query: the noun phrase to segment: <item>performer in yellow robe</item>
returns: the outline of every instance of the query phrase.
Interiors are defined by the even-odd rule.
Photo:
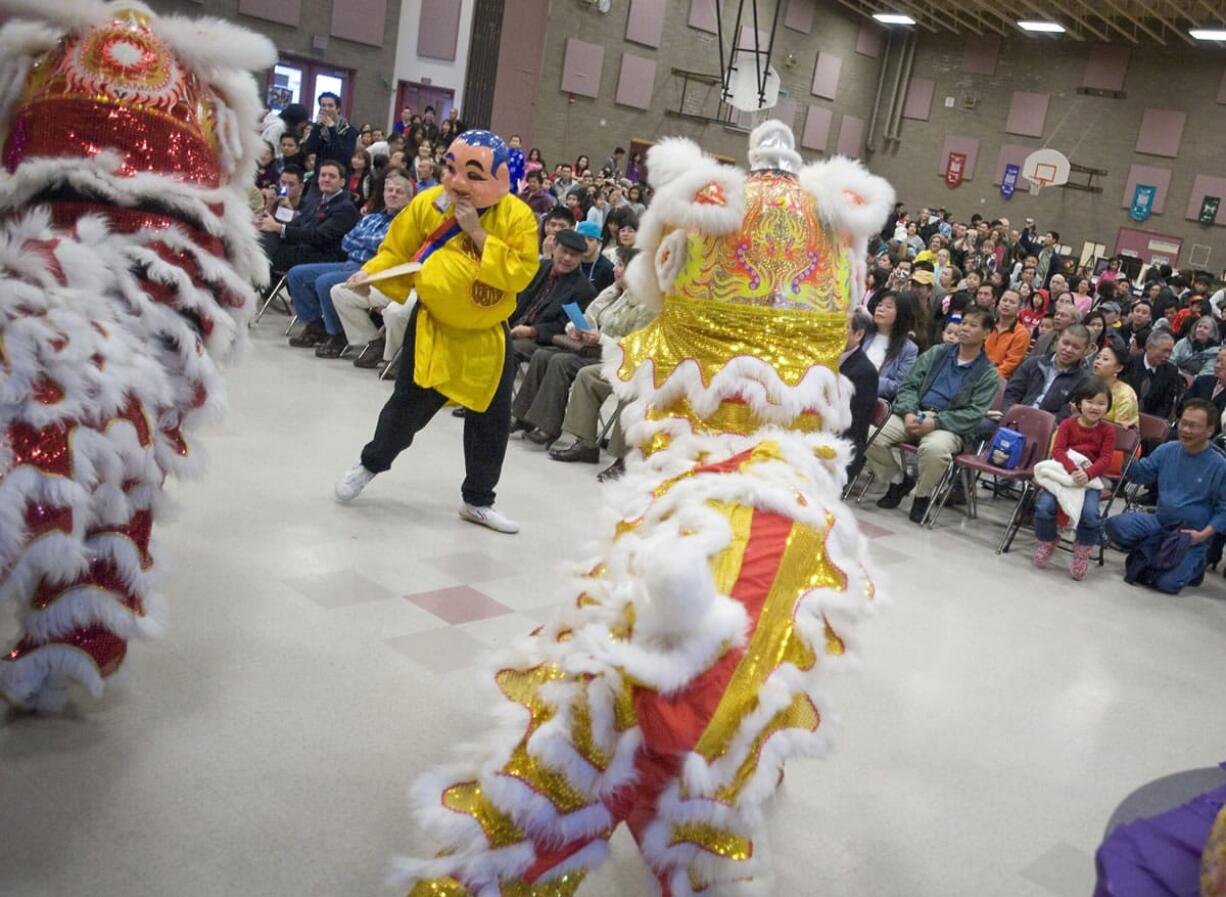
[[[529,284],[539,267],[535,216],[524,202],[509,194],[508,150],[504,142],[490,131],[466,131],[449,146],[442,186],[421,192],[397,218],[375,257],[350,279],[350,288],[367,289],[373,276],[409,262],[415,270],[380,281],[380,291],[403,303],[415,288],[418,299],[404,343],[405,358],[392,395],[382,411],[373,438],[363,449],[360,461],[336,482],[337,500],[352,501],[377,474],[389,469],[396,456],[411,445],[414,437],[450,399],[466,408],[464,443],[466,466],[461,517],[500,532],[517,533],[518,525],[492,508],[509,435],[514,369],[513,354],[505,322],[515,310],[517,294]]]

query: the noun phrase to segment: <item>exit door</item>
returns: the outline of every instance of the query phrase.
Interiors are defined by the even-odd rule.
[[[422,115],[426,106],[432,106],[436,112],[435,119],[436,123],[445,120],[454,104],[455,96],[454,89],[415,82],[399,81],[398,96],[395,114],[395,118],[399,120],[400,110],[409,107],[415,114]]]

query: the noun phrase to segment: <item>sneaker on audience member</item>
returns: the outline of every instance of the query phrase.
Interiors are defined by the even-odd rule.
[[[909,513],[909,518],[911,522],[918,524],[922,524],[927,513],[931,501],[931,497],[916,497],[913,500]]]
[[[1034,552],[1033,559],[1034,566],[1041,569],[1048,567],[1056,548],[1056,541],[1041,541],[1036,544]]]
[[[1083,580],[1088,573],[1089,565],[1089,559],[1093,546],[1077,544],[1074,547],[1072,560],[1070,566],[1070,574],[1073,579],[1077,581]]]
[[[334,488],[336,499],[343,503],[348,503],[357,497],[376,475],[364,467],[360,461],[344,473],[337,481]]]
[[[597,475],[597,481],[602,483],[614,481],[620,478],[625,472],[625,464],[624,459],[619,458],[611,464]]]
[[[511,520],[497,511],[491,506],[474,506],[464,502],[459,511],[459,516],[463,519],[486,527],[497,532],[507,534],[516,534],[520,528],[519,524]]]
[[[912,491],[916,484],[916,480],[907,475],[901,483],[890,484],[885,494],[876,503],[878,507],[885,509],[893,509],[898,507],[904,497]]]

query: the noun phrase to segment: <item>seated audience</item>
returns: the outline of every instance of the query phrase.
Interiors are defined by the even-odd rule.
[[[853,456],[847,468],[847,481],[852,483],[859,474],[865,462],[865,449],[877,402],[879,377],[877,369],[864,352],[862,346],[864,340],[873,326],[873,319],[862,309],[856,309],[848,321],[847,341],[840,359],[839,373],[849,380],[853,388],[851,399],[851,426],[842,435],[853,444]]]
[[[1025,358],[1030,346],[1030,334],[1018,319],[1021,308],[1021,296],[1016,290],[1007,289],[1002,292],[997,304],[997,323],[985,344],[985,350],[1001,378],[1007,380],[1020,365]]]
[[[1148,585],[1167,594],[1176,594],[1189,584],[1196,585],[1202,580],[1208,546],[1216,534],[1226,532],[1226,459],[1208,444],[1215,431],[1218,411],[1212,403],[1196,398],[1186,400],[1179,422],[1177,440],[1160,445],[1153,453],[1130,466],[1127,479],[1134,483],[1158,486],[1157,505],[1153,513],[1127,512],[1108,519],[1105,531],[1110,540],[1128,552],[1125,582]]]
[[[557,203],[556,197],[544,187],[544,180],[541,171],[537,170],[525,174],[526,185],[519,197],[526,202],[536,215],[540,218],[554,208]]]
[[[1199,399],[1210,402],[1217,408],[1219,416],[1226,411],[1226,347],[1222,347],[1215,357],[1213,374],[1198,376],[1187,389],[1184,400]]]
[[[416,292],[412,290],[403,302],[392,299],[373,286],[358,289],[343,283],[332,286],[330,296],[332,305],[344,331],[345,340],[348,345],[361,345],[365,347],[354,360],[354,367],[366,369],[380,369],[394,361],[403,345],[405,334],[416,300]],[[377,327],[372,319],[371,312],[378,312],[382,319],[382,329]]]
[[[567,323],[565,335],[555,338],[553,346],[541,348],[534,354],[513,403],[514,429],[526,429],[525,438],[536,445],[549,446],[561,435],[571,385],[581,368],[601,363],[601,336],[616,340],[648,324],[655,315],[646,305],[638,304],[625,288],[623,271],[638,250],[623,248],[618,258],[614,283],[593,300],[584,311],[584,318],[591,329],[577,329],[573,322]],[[595,463],[599,462],[599,447],[574,442],[571,446],[557,448],[549,454],[556,461]]]
[[[1153,306],[1146,300],[1139,300],[1132,305],[1127,317],[1121,324],[1119,332],[1130,352],[1140,352],[1144,350],[1153,327]]]
[[[1042,487],[1037,494],[1034,511],[1037,543],[1033,558],[1036,567],[1045,568],[1050,562],[1058,543],[1057,511],[1064,507],[1070,517],[1077,516],[1076,532],[1070,574],[1074,580],[1083,580],[1088,571],[1090,554],[1099,543],[1099,497],[1103,484],[1101,479],[1111,464],[1115,443],[1115,429],[1104,419],[1112,407],[1111,389],[1100,380],[1092,378],[1083,382],[1072,399],[1077,414],[1069,416],[1058,426],[1050,459],[1035,466],[1035,482]]]
[[[1169,360],[1174,344],[1174,337],[1167,331],[1157,331],[1149,334],[1144,344],[1144,352],[1132,356],[1123,378],[1133,389],[1138,398],[1140,412],[1156,416],[1166,420],[1172,417],[1176,403],[1185,386],[1185,382],[1176,367]]]
[[[1005,412],[1016,403],[1050,412],[1060,421],[1068,414],[1070,401],[1089,374],[1084,363],[1090,336],[1088,330],[1081,324],[1070,324],[1060,336],[1050,357],[1034,356],[1022,363],[1009,381],[1004,392],[1001,411]]]
[[[1133,388],[1120,377],[1128,365],[1128,355],[1116,340],[1107,340],[1095,356],[1092,365],[1093,376],[1107,386],[1111,395],[1111,403],[1104,419],[1130,429],[1138,429],[1140,422],[1140,413],[1137,395]]]
[[[510,334],[518,361],[529,361],[540,347],[553,347],[553,337],[563,335],[569,318],[561,306],[576,302],[582,311],[597,296],[593,285],[580,269],[581,258],[591,240],[587,240],[574,230],[566,229],[558,233],[551,258],[543,262],[531,283],[518,296],[516,310],[509,319]]]
[[[982,347],[994,322],[990,311],[976,307],[967,309],[960,325],[960,340],[958,346],[935,345],[920,356],[900,386],[894,402],[894,412],[866,454],[876,476],[890,484],[886,493],[878,502],[879,507],[895,509],[912,489],[916,491],[909,518],[919,524],[926,514],[932,493],[956,452],[960,452],[974,438],[996,396],[999,377]],[[918,481],[903,472],[893,448],[903,442],[918,444]]]
[[[439,185],[439,169],[431,160],[418,158],[414,164],[414,168],[416,179],[416,193]]]
[[[601,253],[602,227],[589,220],[580,222],[574,230],[585,239],[587,248],[580,264],[581,273],[592,285],[597,295],[613,283],[613,264]]]
[[[860,347],[879,374],[877,395],[891,400],[919,355],[919,349],[909,335],[914,327],[915,305],[911,294],[887,291],[878,298],[872,313],[872,329]]]
[[[1064,330],[1071,325],[1078,324],[1078,314],[1072,302],[1057,303],[1052,316],[1052,329],[1037,340],[1031,354],[1037,357],[1050,357],[1054,351],[1056,344]],[[1090,336],[1089,331],[1082,327],[1086,334],[1087,348],[1090,343]]]
[[[1171,360],[1181,372],[1190,374],[1194,377],[1212,374],[1216,357],[1221,342],[1217,323],[1211,315],[1205,315],[1196,322],[1190,333],[1175,344]]]
[[[274,272],[285,272],[297,265],[344,260],[346,254],[340,242],[358,220],[358,212],[345,190],[345,168],[335,161],[327,161],[320,166],[318,193],[300,206],[292,221],[284,224],[271,214],[258,215],[256,223],[266,255]]]
[[[383,209],[366,215],[342,238],[341,246],[347,257],[345,261],[296,265],[288,271],[287,280],[294,310],[305,327],[298,335],[290,339],[291,346],[307,348],[314,347],[318,357],[335,358],[341,355],[348,343],[342,324],[332,304],[331,293],[333,287],[346,281],[367,261],[375,256],[396,214],[407,205],[412,196],[411,187],[406,178],[394,174],[386,178],[383,187]],[[331,164],[323,170],[330,171]]]
[[[557,234],[562,230],[576,228],[576,219],[570,209],[559,204],[553,208],[542,218],[540,231],[541,237],[541,259],[546,260],[552,257]]]

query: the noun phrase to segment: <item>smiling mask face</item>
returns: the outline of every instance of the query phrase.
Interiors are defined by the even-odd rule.
[[[445,156],[445,169],[441,182],[453,200],[468,200],[478,209],[484,209],[494,205],[509,192],[508,148],[501,139],[490,131],[466,131],[452,142]]]

